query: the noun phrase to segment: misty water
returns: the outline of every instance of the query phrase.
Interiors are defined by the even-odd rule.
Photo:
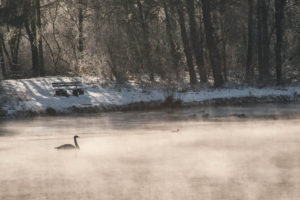
[[[113,199],[120,200],[124,199],[137,200],[147,199],[180,200],[185,199],[228,200],[277,199],[292,200],[300,199],[300,104],[264,104],[253,106],[226,106],[153,111],[149,112],[103,113],[95,115],[82,115],[71,117],[42,117],[23,120],[9,120],[0,122],[0,200],[20,199],[24,200],[61,199],[101,199],[108,200]],[[78,142],[81,150],[57,151],[54,147],[67,143],[73,144],[73,135],[80,135]]]

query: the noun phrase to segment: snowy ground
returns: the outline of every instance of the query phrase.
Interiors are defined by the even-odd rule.
[[[51,77],[44,78],[27,79],[15,80],[11,80],[3,81],[2,86],[2,93],[0,89],[0,103],[2,111],[9,115],[12,115],[20,111],[44,112],[49,106],[59,112],[65,112],[69,108],[74,106],[79,107],[88,107],[101,106],[103,107],[128,105],[132,103],[143,102],[164,101],[167,96],[171,95],[176,99],[180,99],[183,104],[201,103],[208,100],[253,97],[262,98],[272,96],[290,96],[292,99],[297,97],[300,93],[300,86],[275,87],[263,88],[261,89],[248,87],[216,89],[208,88],[203,88],[196,90],[178,91],[172,91],[157,87],[153,89],[139,87],[132,85],[124,87],[120,87],[102,86],[95,81],[85,78]],[[85,94],[78,97],[72,95],[68,97],[54,95],[55,92],[52,86],[51,82],[70,81],[74,81],[79,79],[83,84]]]

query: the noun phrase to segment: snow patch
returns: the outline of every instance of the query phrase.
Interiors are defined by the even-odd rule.
[[[198,91],[192,91],[180,92],[179,89],[172,92],[168,92],[163,88],[147,89],[134,86],[121,88],[105,87],[100,84],[95,83],[95,81],[90,82],[89,79],[81,78],[77,77],[73,78],[67,77],[44,77],[46,78],[41,78],[14,80],[8,80],[2,82],[3,91],[0,95],[0,101],[1,109],[11,115],[19,111],[32,111],[36,112],[43,111],[50,107],[59,112],[64,112],[73,107],[92,107],[101,105],[102,106],[121,106],[141,102],[164,101],[167,96],[171,94],[176,99],[180,100],[184,104],[194,103],[196,102],[200,103],[205,101],[217,99],[243,98],[244,97],[254,97],[258,98],[270,96],[290,96],[293,98],[297,98],[300,93],[300,86],[275,87],[257,88],[249,87],[216,89],[206,88],[202,88]],[[84,94],[77,97],[72,95],[68,97],[60,96],[54,96],[55,91],[52,87],[52,82],[59,82],[62,81],[66,82],[73,81],[81,81],[84,88]]]

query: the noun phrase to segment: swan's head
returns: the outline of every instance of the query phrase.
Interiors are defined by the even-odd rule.
[[[75,135],[74,138],[79,138],[79,136],[77,135]]]

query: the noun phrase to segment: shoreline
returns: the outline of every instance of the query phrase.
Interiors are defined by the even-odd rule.
[[[222,98],[212,99],[203,101],[183,103],[182,101],[175,99],[172,101],[165,99],[164,101],[136,102],[131,103],[124,105],[93,105],[71,106],[63,111],[56,110],[52,107],[48,107],[44,110],[27,110],[17,111],[13,113],[9,114],[2,111],[0,113],[0,119],[19,119],[44,116],[68,116],[84,114],[96,114],[110,112],[120,112],[143,111],[153,111],[163,109],[180,109],[197,107],[197,108],[213,106],[241,106],[246,105],[269,104],[286,104],[295,103],[299,102],[298,98],[288,95],[281,95],[279,96],[270,96],[258,97],[248,96],[244,97]]]
[[[52,116],[69,115],[84,113],[97,113],[119,111],[142,111],[172,108],[182,108],[214,106],[245,105],[267,103],[291,103],[300,101],[300,85],[294,85],[278,87],[268,87],[260,88],[241,86],[235,86],[215,89],[201,86],[194,88],[183,89],[184,85],[179,88],[167,88],[160,85],[150,86],[144,87],[133,84],[129,85],[118,85],[102,86],[100,83],[87,78],[77,77],[45,77],[43,78],[38,78],[2,81],[0,93],[0,119],[9,118],[21,118],[52,115]],[[61,81],[67,82],[70,81],[78,81],[82,82],[84,89],[84,94],[78,97],[70,95],[69,97],[54,95],[55,89],[51,86],[53,82],[59,82]]]

